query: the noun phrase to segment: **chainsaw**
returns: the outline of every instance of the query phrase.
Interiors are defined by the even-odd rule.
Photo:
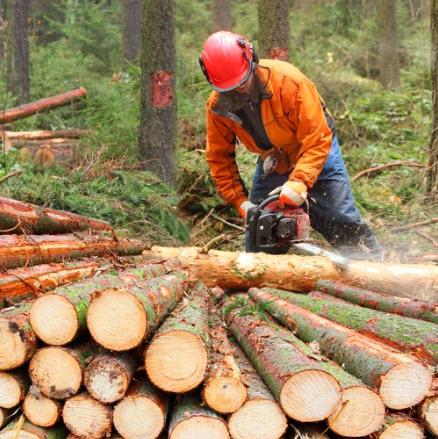
[[[279,195],[274,195],[269,197],[256,206],[248,210],[246,221],[246,252],[263,252],[271,254],[286,254],[291,248],[303,254],[315,256],[325,256],[340,269],[346,270],[349,260],[343,256],[324,249],[309,242],[310,222],[308,211],[308,206],[304,209],[300,207],[296,208],[281,205],[279,201]]]

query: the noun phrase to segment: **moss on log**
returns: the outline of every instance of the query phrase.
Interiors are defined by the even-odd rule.
[[[208,333],[208,291],[204,284],[199,282],[192,288],[190,296],[179,305],[156,332],[154,337],[148,346],[145,353],[145,365],[146,371],[153,384],[165,391],[180,393],[188,392],[198,386],[204,379],[208,363],[210,340]]]
[[[361,379],[364,383],[377,390],[386,406],[395,409],[405,409],[413,406],[421,402],[428,392],[432,382],[432,375],[429,369],[409,356],[340,325],[310,312],[278,297],[273,292],[254,288],[249,290],[249,296],[282,323],[286,326],[292,327],[300,338],[307,342],[317,341],[323,354],[344,367],[351,374]]]
[[[316,290],[364,307],[395,314],[431,322],[438,325],[438,307],[437,303],[424,301],[418,299],[392,296],[339,283],[326,280],[321,280],[316,283]]]

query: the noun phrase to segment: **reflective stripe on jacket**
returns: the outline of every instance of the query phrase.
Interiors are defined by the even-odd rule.
[[[274,151],[280,159],[276,172],[285,173],[290,171],[290,179],[303,181],[309,189],[313,186],[321,171],[331,147],[332,139],[332,131],[328,125],[323,107],[324,104],[314,84],[301,72],[291,64],[276,60],[261,60],[256,73],[264,88],[261,104],[261,116],[266,133],[273,146],[273,150],[267,151],[259,148],[252,137],[241,125],[241,120],[223,103],[224,98],[214,91],[207,102],[207,136],[206,157],[219,194],[228,202],[238,207],[248,196],[241,180],[235,158],[236,137],[248,150],[257,154],[264,159]]]

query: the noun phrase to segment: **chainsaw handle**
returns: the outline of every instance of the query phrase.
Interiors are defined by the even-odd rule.
[[[257,212],[262,210],[272,202],[279,200],[280,196],[279,194],[276,194],[269,197],[264,200],[258,205],[255,207],[253,211],[257,211]],[[309,204],[307,198],[303,204],[305,213],[306,212],[307,214],[309,211]]]

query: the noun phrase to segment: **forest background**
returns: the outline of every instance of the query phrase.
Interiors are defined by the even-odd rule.
[[[215,192],[204,157],[205,139],[205,102],[211,91],[198,65],[198,59],[204,40],[215,28],[214,2],[210,0],[175,0],[174,7],[176,42],[177,158],[178,178],[165,182],[149,172],[138,169],[138,150],[141,70],[139,62],[127,62],[123,47],[122,1],[58,0],[49,2],[31,0],[29,9],[30,101],[82,86],[89,90],[84,102],[13,122],[13,130],[84,128],[92,130],[92,134],[81,140],[80,159],[72,171],[23,160],[19,150],[14,148],[0,156],[0,177],[16,170],[25,171],[18,177],[9,179],[0,186],[1,195],[107,220],[113,224],[120,235],[140,237],[150,243],[173,245],[189,244],[204,245],[217,235],[224,235],[216,244],[219,249],[238,249],[243,245],[242,222],[231,207],[225,206]],[[397,25],[394,35],[400,67],[400,84],[383,84],[379,48],[390,26],[382,26],[376,0],[297,0],[289,2],[289,59],[314,81],[335,119],[342,149],[351,176],[371,167],[401,161],[405,163],[357,178],[352,185],[358,207],[374,228],[394,259],[409,261],[438,253],[438,229],[436,223],[420,229],[396,230],[401,225],[438,217],[438,206],[425,198],[425,180],[432,124],[431,37],[430,0],[395,0]],[[258,5],[256,0],[230,1],[232,30],[244,34],[258,47],[260,38],[258,30]],[[0,111],[14,105],[14,96],[8,90],[8,65],[2,53],[0,76]],[[249,187],[256,159],[241,146],[238,150],[238,160],[243,179]],[[412,167],[411,163],[426,165]]]

